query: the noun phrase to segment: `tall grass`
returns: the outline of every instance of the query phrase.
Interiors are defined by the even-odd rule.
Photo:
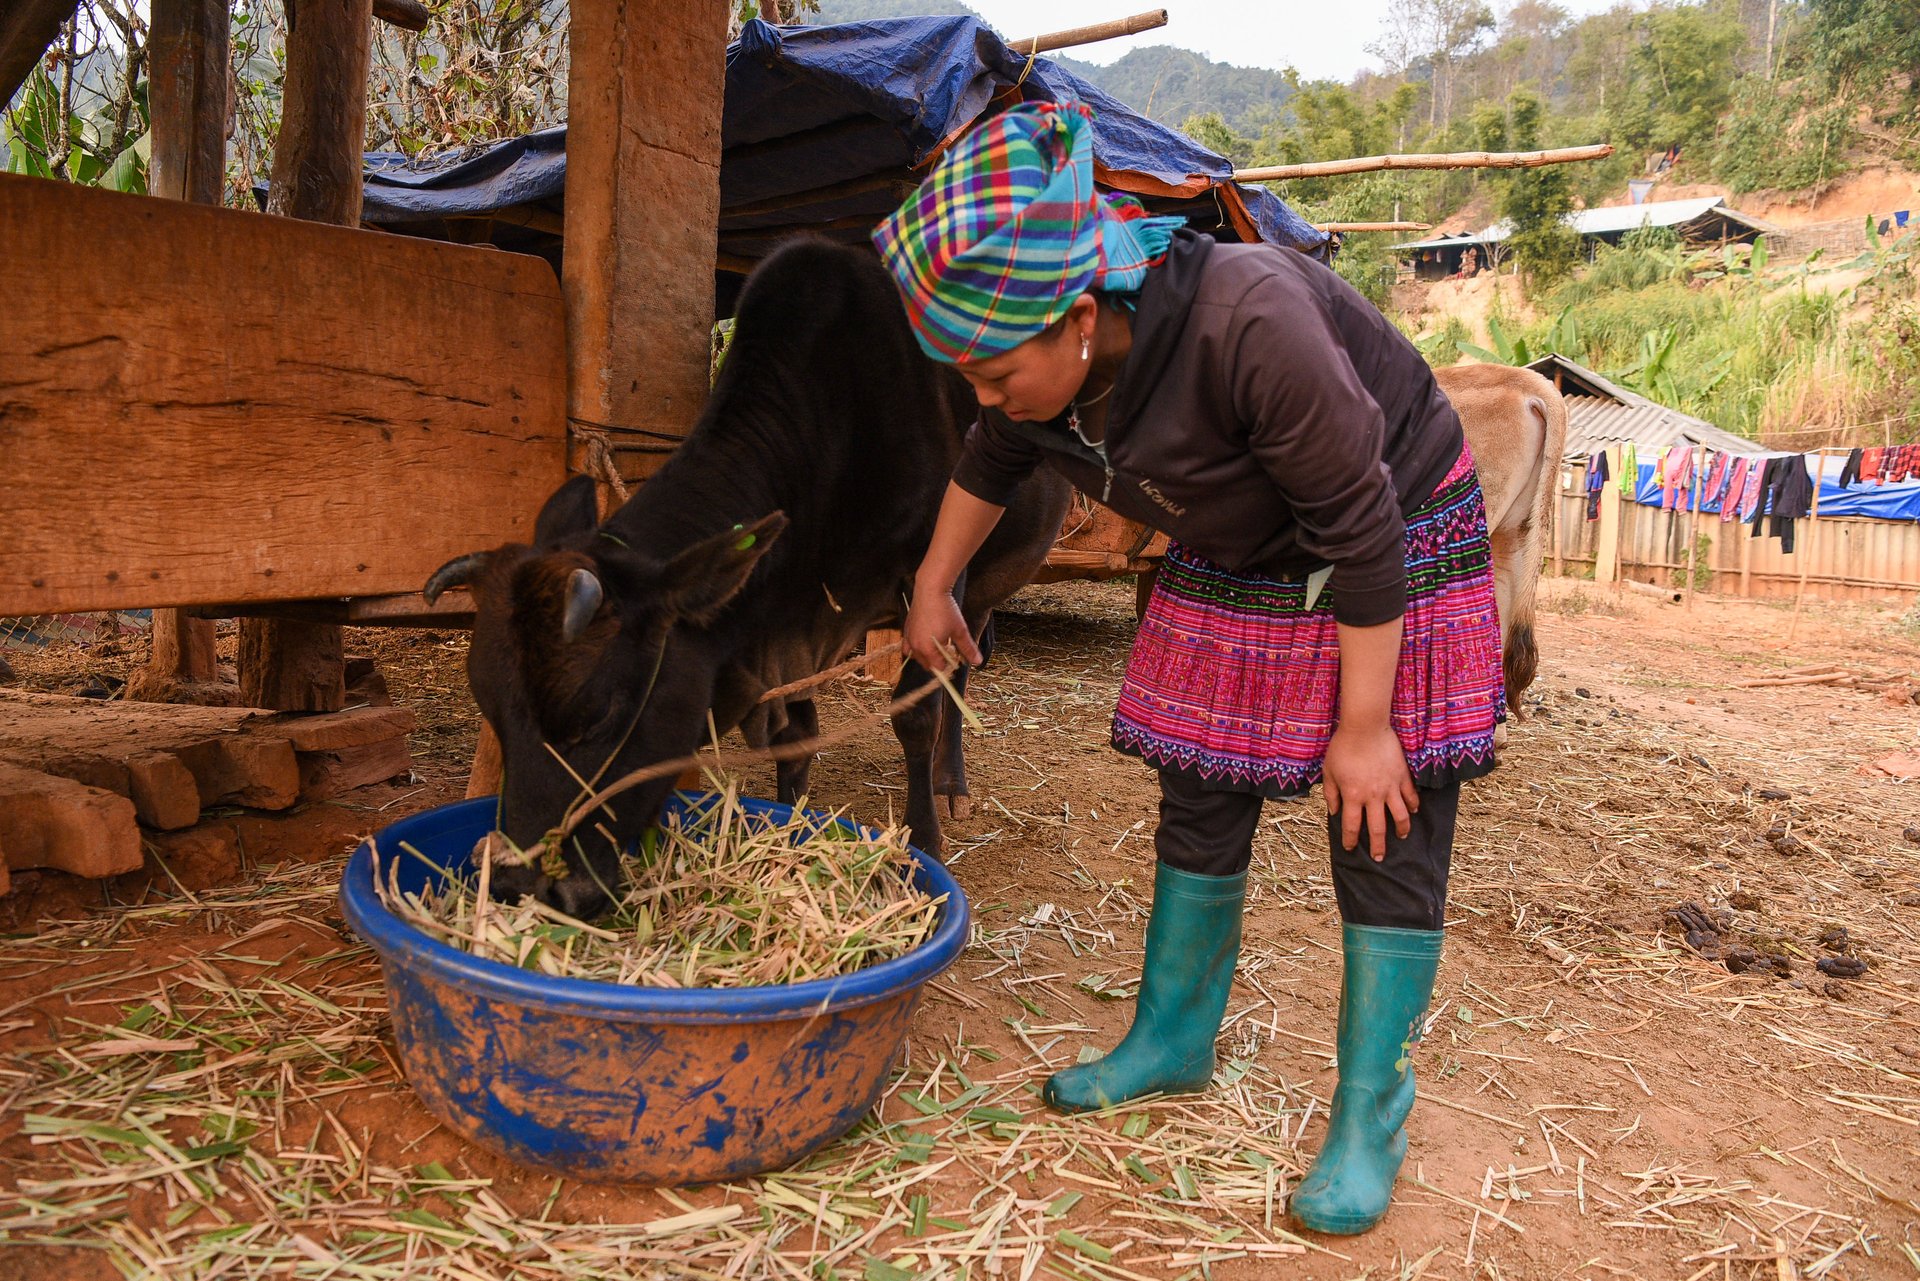
[[[1569,310],[1577,323],[1580,351],[1565,354],[1651,397],[1736,434],[1791,448],[1906,441],[1920,435],[1920,308],[1876,290],[1870,307],[1855,290],[1823,291],[1808,288],[1805,274],[1784,283],[1738,279],[1699,280],[1679,246],[1647,239],[1602,253],[1590,269],[1540,300],[1541,320],[1520,328],[1520,337],[1538,351],[1557,317]],[[1659,354],[1657,371],[1646,367]]]

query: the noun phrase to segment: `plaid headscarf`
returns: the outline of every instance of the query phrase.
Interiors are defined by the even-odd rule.
[[[1093,179],[1091,112],[1081,103],[1032,103],[1011,108],[975,127],[947,152],[913,196],[875,230],[872,238],[898,287],[919,343],[932,358],[948,363],[981,360],[1011,349],[1049,327],[1086,290],[1134,292],[1143,285],[1148,267],[1163,259],[1173,230],[1186,224],[1180,217],[1151,218],[1129,197],[1102,199]]]

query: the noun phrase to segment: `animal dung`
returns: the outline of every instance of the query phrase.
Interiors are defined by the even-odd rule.
[[[743,807],[736,782],[716,779],[709,800],[668,817],[621,860],[624,885],[611,912],[594,922],[579,921],[535,899],[504,903],[489,896],[489,863],[481,859],[478,871],[431,881],[417,894],[398,889],[395,852],[384,852],[387,874],[374,877],[383,905],[424,934],[473,955],[553,976],[659,988],[735,987],[783,985],[844,975],[909,953],[933,936],[943,897],[918,889],[904,829],[863,829],[840,816],[796,811],[779,818]],[[417,856],[403,846],[398,857]]]

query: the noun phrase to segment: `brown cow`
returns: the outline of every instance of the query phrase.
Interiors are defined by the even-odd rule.
[[[1557,471],[1564,451],[1567,417],[1563,398],[1550,381],[1531,370],[1496,364],[1466,364],[1435,370],[1435,378],[1458,412],[1473,453],[1485,500],[1495,568],[1495,590],[1501,624],[1507,701],[1515,716],[1521,716],[1521,696],[1536,677],[1538,654],[1533,632],[1536,589],[1549,528]]]

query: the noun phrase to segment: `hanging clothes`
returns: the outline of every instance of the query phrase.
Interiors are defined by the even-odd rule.
[[[1630,502],[1636,499],[1639,476],[1636,448],[1632,442],[1626,442],[1620,445],[1619,485],[1622,497]]]
[[[1750,522],[1752,526],[1750,537],[1761,537],[1764,530],[1764,517],[1770,501],[1773,488],[1777,485],[1782,459],[1774,456],[1757,461],[1757,475],[1749,481],[1753,488],[1749,496],[1750,508],[1743,505],[1742,518]]]
[[[1661,508],[1668,510],[1685,507],[1693,472],[1693,448],[1689,445],[1677,445],[1668,450],[1660,462]]]
[[[1809,516],[1814,492],[1814,482],[1807,465],[1806,456],[1795,454],[1782,458],[1779,476],[1771,496],[1771,534],[1780,539],[1782,554],[1792,554],[1794,550],[1795,521]]]
[[[1705,505],[1716,501],[1726,489],[1731,472],[1732,455],[1722,452],[1703,454],[1702,467],[1707,477],[1701,486],[1698,505]]]
[[[1722,522],[1729,522],[1735,519],[1744,493],[1746,479],[1749,471],[1749,459],[1733,457],[1723,484],[1723,491],[1718,496],[1720,518]]]
[[[1843,490],[1850,484],[1860,483],[1864,453],[1863,449],[1855,448],[1850,451],[1840,473],[1838,484]]]
[[[1603,448],[1589,455],[1585,485],[1587,497],[1586,520],[1598,521],[1602,492],[1609,478],[1607,454]]]
[[[1883,457],[1886,451],[1880,446],[1863,449],[1860,470],[1861,483],[1880,482]]]

